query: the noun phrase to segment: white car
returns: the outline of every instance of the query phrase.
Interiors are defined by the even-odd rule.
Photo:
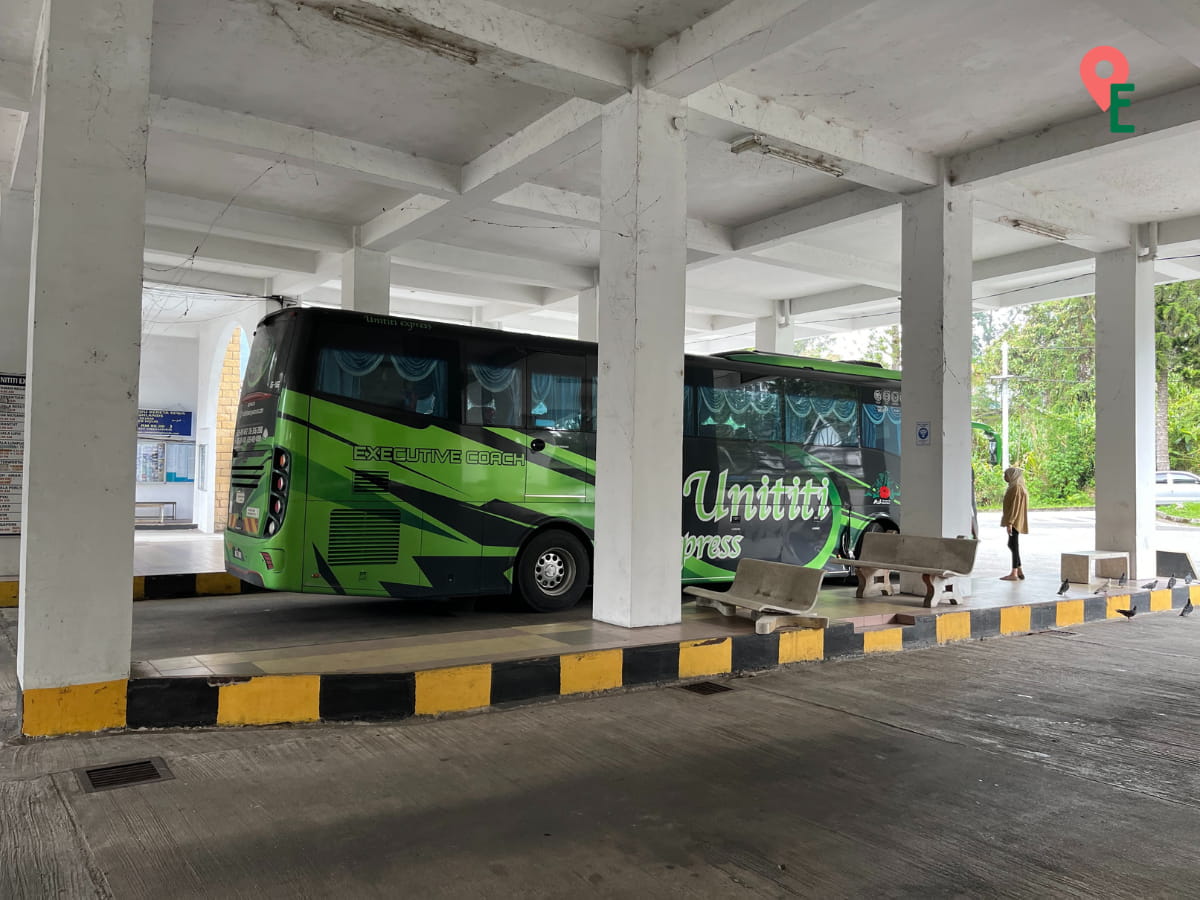
[[[1157,506],[1188,502],[1200,502],[1200,476],[1189,472],[1179,471],[1158,471],[1156,475],[1155,501]]]

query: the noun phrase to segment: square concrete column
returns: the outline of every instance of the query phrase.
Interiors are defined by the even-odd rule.
[[[902,452],[901,493],[902,531],[915,534],[952,537],[971,534],[971,476],[972,222],[970,194],[944,185],[904,197],[902,221]]]
[[[356,247],[342,254],[342,308],[388,316],[390,310],[390,256],[386,253]]]
[[[36,177],[30,320],[18,668],[23,695],[23,728],[27,735],[86,731],[124,724],[132,613],[134,478],[139,359],[152,0],[51,0],[46,6],[40,71],[41,125]]]
[[[785,314],[758,318],[755,323],[755,349],[767,353],[795,354],[795,328]]]
[[[598,313],[599,291],[598,285],[591,288],[581,291],[577,299],[577,339],[581,341],[597,342],[598,336]]]
[[[15,191],[0,187],[0,374],[24,374],[26,366],[26,355],[33,206],[33,192]],[[19,441],[7,437],[0,425],[0,477],[16,475],[23,462],[23,449]],[[19,574],[20,536],[0,534],[0,577],[15,577]],[[19,482],[0,485],[0,503],[20,505]]]
[[[682,435],[684,316],[685,305],[686,151],[681,102],[637,87],[604,109],[602,134],[600,308],[594,608],[595,619],[627,627],[677,623],[681,617]]]
[[[1152,261],[1138,261],[1134,247],[1100,254],[1096,258],[1096,549],[1130,552],[1131,575],[1146,576],[1155,574],[1154,536],[1155,528],[1154,485],[1155,456],[1155,349],[1154,266]]]

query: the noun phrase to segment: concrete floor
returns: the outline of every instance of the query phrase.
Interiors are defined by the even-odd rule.
[[[1161,615],[1074,627],[1070,633],[1041,634],[801,667],[729,681],[734,691],[707,697],[669,687],[429,722],[400,724],[126,734],[0,746],[0,897],[700,897],[863,896],[1156,897],[1200,895],[1194,843],[1200,831],[1200,620]],[[176,773],[173,781],[94,794],[80,792],[72,768],[161,755]],[[11,709],[12,649],[0,640],[0,703]]]

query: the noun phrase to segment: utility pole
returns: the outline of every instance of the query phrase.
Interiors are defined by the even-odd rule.
[[[1009,373],[1008,366],[1008,355],[1009,347],[1006,339],[1001,344],[1001,364],[1002,370],[1000,376],[992,376],[990,380],[999,381],[1001,388],[1001,414],[1002,418],[1001,439],[1001,458],[1002,468],[1006,470],[1009,466],[1009,403],[1010,393],[1009,382],[1012,377]]]

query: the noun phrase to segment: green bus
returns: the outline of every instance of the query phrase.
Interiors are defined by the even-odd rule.
[[[265,318],[256,331],[245,374],[236,425],[225,541],[226,570],[246,581],[273,590],[393,597],[443,597],[518,592],[532,609],[549,612],[574,606],[590,583],[595,493],[597,345],[338,310],[287,308]],[[742,556],[821,567],[834,555],[853,555],[865,529],[899,529],[900,374],[872,364],[835,362],[747,351],[712,357],[688,356],[685,363],[681,565],[682,583],[729,582]]]

